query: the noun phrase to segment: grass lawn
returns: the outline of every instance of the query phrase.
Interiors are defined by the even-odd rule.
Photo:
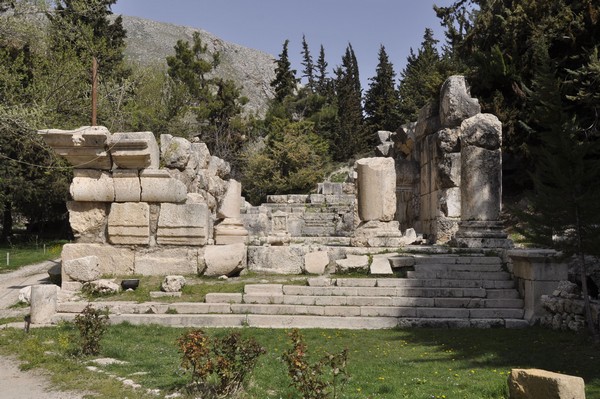
[[[67,241],[53,241],[51,242],[41,242],[37,244],[33,243],[23,244],[8,246],[4,244],[0,246],[0,273],[12,271],[24,266],[58,258],[60,257],[62,246]],[[7,253],[8,255],[8,266],[7,263]]]
[[[531,328],[526,330],[426,329],[361,331],[341,330],[302,330],[310,353],[317,358],[327,352],[338,352],[345,348],[349,349],[348,369],[350,380],[341,397],[346,398],[455,398],[507,398],[506,380],[511,368],[539,368],[584,377],[588,399],[600,398],[600,347],[592,345],[584,335]],[[185,330],[164,327],[123,325],[111,326],[102,343],[101,357],[109,357],[128,362],[122,365],[101,366],[104,371],[120,377],[129,378],[142,385],[144,389],[131,390],[106,374],[86,370],[87,359],[69,357],[76,331],[72,325],[66,324],[55,328],[34,329],[29,334],[13,329],[0,331],[0,352],[17,354],[27,367],[45,367],[54,373],[55,383],[65,387],[85,389],[100,393],[101,398],[145,398],[145,389],[160,389],[162,394],[167,394],[183,387],[191,378],[179,368],[180,358],[175,343]],[[301,398],[290,387],[285,364],[281,360],[281,354],[291,346],[285,330],[253,329],[246,328],[239,330],[244,337],[252,336],[267,349],[247,383],[243,398]],[[228,330],[210,329],[209,334],[225,334]]]

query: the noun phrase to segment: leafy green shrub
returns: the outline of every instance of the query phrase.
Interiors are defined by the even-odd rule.
[[[233,332],[222,338],[211,338],[202,330],[198,329],[187,332],[176,341],[182,354],[181,366],[186,370],[192,368],[192,384],[189,388],[202,393],[203,398],[233,397],[240,389],[248,373],[252,371],[260,355],[266,352],[253,338],[243,340],[238,332]]]
[[[103,309],[105,310],[96,309],[90,304],[88,304],[81,313],[75,317],[75,324],[79,331],[81,340],[81,353],[84,355],[97,355],[100,351],[100,341],[107,329],[109,323],[108,308]]]
[[[348,352],[347,348],[338,354],[332,354],[328,353],[314,364],[310,364],[308,360],[307,346],[302,336],[298,330],[294,329],[288,335],[292,341],[293,347],[284,353],[282,357],[288,368],[288,374],[292,380],[292,386],[296,388],[301,395],[303,399],[320,399],[331,398],[335,399],[339,397],[339,392],[348,379],[348,375],[346,369]]]

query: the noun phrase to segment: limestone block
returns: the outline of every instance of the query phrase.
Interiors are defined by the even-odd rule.
[[[585,384],[583,379],[579,377],[556,373],[538,369],[512,369],[508,381],[510,399],[536,399],[540,398],[549,399],[585,399]]]
[[[62,267],[65,274],[72,280],[82,282],[88,282],[99,279],[101,276],[99,265],[99,260],[97,256],[86,256],[86,257],[69,260],[63,262]]]
[[[61,255],[63,264],[71,260],[81,258],[88,256],[96,256],[99,260],[98,266],[101,275],[118,275],[122,276],[134,274],[134,253],[131,249],[122,247],[115,247],[110,245],[92,244],[81,244],[64,244]],[[63,270],[62,277],[62,281],[70,281],[68,277]]]
[[[89,169],[110,170],[112,167],[110,156],[106,150],[110,137],[110,133],[106,127],[100,126],[86,126],[73,130],[67,130],[51,129],[38,131],[48,145],[56,152],[63,157],[76,169],[81,168]]]
[[[18,299],[19,303],[23,303],[29,305],[31,300],[31,296],[32,286],[26,286],[22,288],[19,291]]]
[[[69,222],[75,238],[77,242],[98,243],[104,243],[106,239],[107,213],[108,204],[101,202],[85,202],[67,201],[67,207],[69,214]]]
[[[115,194],[115,202],[140,202],[141,198],[141,188],[138,170],[133,169],[117,169],[112,172]]]
[[[228,188],[228,181],[221,178],[217,176],[209,176],[207,180],[207,191],[217,199],[221,199],[225,195]]]
[[[208,167],[209,172],[212,176],[216,176],[220,178],[225,180],[229,179],[230,171],[231,173],[231,167],[229,163],[222,159],[215,156],[211,156]]]
[[[104,171],[89,169],[73,169],[74,177],[70,187],[70,193],[73,200],[85,202],[113,202],[115,198],[113,179],[109,173]]]
[[[411,187],[418,181],[419,177],[419,167],[418,163],[414,161],[402,160],[397,160],[396,163],[396,187],[407,186]]]
[[[214,227],[214,233],[215,245],[224,245],[238,243],[246,243],[248,239],[248,232],[239,218],[227,218]]]
[[[259,247],[248,247],[248,270],[263,273],[286,274],[298,274],[302,273],[304,260],[304,256],[306,251],[302,246],[275,246],[265,247],[261,246]]]
[[[200,270],[198,249],[194,248],[169,248],[153,247],[155,248],[141,249],[136,251],[135,256],[135,274],[144,275],[165,275],[169,274],[188,275],[194,275],[198,274]]]
[[[208,231],[210,214],[206,204],[178,204],[162,203],[158,222],[157,239],[157,243],[161,245],[206,245],[209,235]]]
[[[461,179],[461,220],[466,221],[492,221],[499,220],[500,214],[502,184],[501,155],[500,150],[490,150],[473,146],[467,146],[462,148]]]
[[[440,206],[442,213],[447,217],[461,218],[461,191],[459,187],[453,187],[455,188],[446,189],[441,191],[440,202]]]
[[[329,264],[329,257],[327,251],[308,252],[304,257],[304,269],[306,273],[315,274],[323,274]]]
[[[108,239],[112,244],[131,245],[148,245],[150,234],[150,213],[148,203],[142,202],[130,202],[126,203],[112,203],[108,219]]]
[[[436,140],[437,148],[440,152],[445,153],[453,153],[460,152],[460,144],[459,137],[460,129],[445,128],[437,132],[435,136]]]
[[[413,152],[415,145],[415,134],[416,122],[412,122],[403,125],[397,130],[395,134],[391,136],[395,146],[396,153],[402,154],[404,158],[412,158]]]
[[[288,196],[286,195],[267,195],[267,203],[282,204],[286,204],[288,201]]]
[[[191,144],[187,139],[180,137],[174,137],[170,135],[164,134],[160,136],[160,148],[162,161],[166,167],[183,170],[185,169],[190,157]]]
[[[200,169],[207,169],[210,161],[211,156],[208,148],[205,143],[192,143],[191,148],[190,157],[188,163],[187,168],[197,171]]]
[[[291,204],[303,204],[308,202],[309,195],[293,194],[289,194],[288,197],[288,203]]]
[[[140,201],[148,202],[182,203],[187,199],[187,191],[186,186],[182,182],[172,178],[167,170],[142,170],[140,173],[140,180],[142,193]]]
[[[166,275],[161,285],[161,290],[164,292],[180,292],[185,285],[186,281],[184,276],[178,275]]]
[[[369,260],[367,255],[347,255],[346,259],[335,260],[336,266],[336,272],[347,272],[361,270],[367,270],[369,266]]]
[[[125,169],[133,169],[137,170],[144,169],[159,169],[159,149],[153,132],[129,132],[127,133],[114,133],[110,140],[110,150],[113,162],[118,168]]]
[[[375,155],[379,157],[394,157],[394,144],[392,143],[384,143],[386,144],[381,144],[376,147],[375,150]]]
[[[376,220],[389,221],[393,220],[396,210],[396,177],[394,160],[390,158],[364,158],[357,161],[358,181],[358,213],[361,220],[366,221]]]
[[[440,122],[439,109],[431,104],[427,104],[419,110],[418,120],[415,126],[415,138],[417,141],[428,135],[432,134],[439,130],[440,130]]]
[[[502,124],[495,115],[489,114],[479,114],[464,121],[461,125],[460,139],[463,147],[466,145],[471,146],[475,146],[491,150],[496,150],[501,147],[502,139]]]
[[[370,274],[383,275],[389,275],[393,274],[392,268],[389,260],[387,255],[375,255],[370,266]]]
[[[121,286],[111,279],[100,279],[102,280],[97,280],[90,282],[84,285],[92,292],[99,294],[112,294],[117,293],[121,291]]]
[[[393,133],[389,131],[385,131],[381,130],[376,132],[377,135],[381,144],[385,144],[385,143],[390,141]]]
[[[481,108],[477,99],[471,97],[470,93],[465,80],[464,76],[459,76],[455,75],[448,78],[442,86],[440,93],[440,98],[439,111],[441,126],[445,128],[448,127],[459,127],[462,121],[480,113]]]
[[[449,153],[443,155],[438,161],[437,168],[435,169],[436,173],[436,186],[442,189],[456,187],[460,187],[461,177],[461,153]]]
[[[48,324],[51,322],[52,318],[56,312],[57,306],[58,286],[51,284],[47,285],[32,285],[30,303],[31,301],[30,322],[33,324]]]
[[[220,203],[219,208],[217,212],[217,218],[239,218],[242,201],[241,193],[242,189],[241,183],[235,180],[231,179],[228,184],[227,189]]]
[[[246,268],[247,260],[247,256],[246,245],[238,243],[236,244],[217,246],[208,246],[205,250],[204,259],[206,266],[204,275],[209,276],[223,276],[221,275],[231,276],[235,275]]]
[[[323,194],[310,194],[309,198],[309,202],[313,204],[321,204],[325,203],[325,195]]]
[[[191,169],[187,168],[183,170],[175,169],[166,169],[171,177],[183,183],[188,193],[192,192],[193,193],[198,192],[199,187],[198,186],[198,175]]]

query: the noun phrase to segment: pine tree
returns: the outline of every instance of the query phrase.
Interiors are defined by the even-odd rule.
[[[304,74],[301,76],[307,79],[307,84],[306,86],[310,92],[315,92],[315,68],[312,57],[310,53],[309,47],[307,43],[305,35],[303,35],[302,42],[302,59],[303,57],[302,65],[304,68],[302,72]]]
[[[381,44],[379,52],[379,61],[376,70],[376,76],[369,79],[371,83],[365,95],[365,107],[366,121],[369,127],[370,131],[384,130],[395,131],[401,124],[399,116],[399,95],[395,85],[395,73],[384,46]]]
[[[288,48],[289,40],[285,40],[282,51],[279,55],[279,57],[276,61],[275,78],[271,83],[271,87],[273,87],[275,91],[275,100],[281,103],[288,96],[293,94],[296,88],[297,81],[296,76],[296,70],[291,69],[291,63],[288,56]]]
[[[541,146],[536,147],[537,157],[536,171],[533,175],[534,191],[530,199],[531,207],[529,215],[525,219],[526,224],[525,235],[535,243],[556,248],[568,254],[575,254],[581,263],[580,276],[585,305],[585,310],[588,328],[598,342],[600,337],[592,319],[588,294],[585,255],[600,255],[600,184],[600,139],[581,127],[579,120],[571,115],[564,105],[561,84],[556,75],[556,70],[548,55],[547,45],[539,42],[536,46],[534,55],[537,60],[537,73],[528,96],[533,111],[528,129],[540,139]]]
[[[420,49],[415,54],[412,48],[407,59],[407,63],[401,74],[399,88],[400,104],[399,111],[402,123],[416,120],[420,108],[432,101],[437,101],[440,87],[445,77],[440,70],[441,68],[441,58],[436,47],[438,42],[433,36],[433,31],[427,27],[424,34]]]

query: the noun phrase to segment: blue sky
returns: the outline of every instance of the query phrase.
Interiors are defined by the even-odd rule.
[[[437,39],[444,43],[443,31],[433,9],[433,5],[446,6],[452,4],[453,0],[313,0],[296,1],[286,0],[119,0],[113,7],[114,14],[123,14],[198,28],[206,30],[227,41],[264,51],[276,57],[281,52],[283,43],[286,39],[290,39],[289,54],[294,69],[301,71],[301,41],[304,33],[314,59],[318,56],[319,48],[322,43],[330,68],[339,65],[348,43],[352,44],[357,57],[362,82],[365,90],[369,78],[374,76],[380,43],[384,45],[398,75],[404,67],[411,46],[415,51],[419,47],[426,27],[432,28]]]

